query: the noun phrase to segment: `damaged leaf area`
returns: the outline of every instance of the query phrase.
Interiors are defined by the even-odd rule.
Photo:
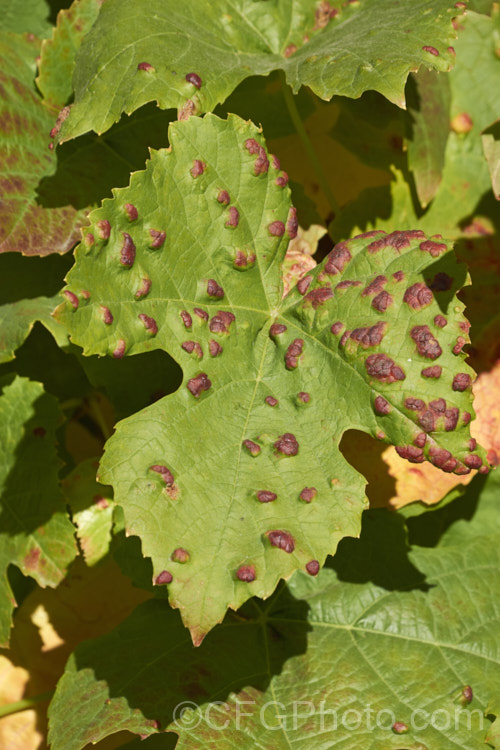
[[[75,103],[62,129],[61,140],[73,138],[90,130],[102,133],[118,120],[122,112],[130,113],[148,101],[155,101],[163,108],[178,108],[182,118],[212,110],[229,96],[239,83],[251,75],[267,75],[274,70],[282,70],[295,93],[303,84],[324,100],[340,95],[358,98],[365,90],[376,90],[401,107],[405,105],[404,88],[408,73],[421,66],[447,72],[454,63],[453,43],[456,36],[451,24],[452,17],[463,14],[463,5],[443,0],[361,0],[347,3],[339,0],[234,0],[228,5],[227,0],[216,0],[200,4],[199,0],[187,0],[181,4],[171,0],[109,0],[102,7],[97,21],[85,39],[77,55],[74,79]],[[115,92],[112,99],[107,95],[109,90]]]
[[[63,346],[67,341],[67,334],[65,330],[51,315],[59,301],[59,296],[51,298],[45,297],[39,297],[31,299],[23,299],[13,303],[0,306],[0,318],[1,322],[0,331],[0,363],[12,360],[15,356],[15,352],[27,338],[35,322],[40,321],[53,335],[59,346]]]
[[[79,237],[79,226],[85,215],[69,205],[63,205],[50,208],[37,201],[37,187],[42,177],[51,175],[56,171],[57,163],[54,153],[49,150],[49,133],[53,124],[53,118],[44,108],[34,86],[34,68],[35,58],[39,51],[40,41],[30,35],[22,36],[0,32],[0,55],[2,59],[2,68],[0,72],[0,192],[0,252],[19,252],[25,255],[47,255],[51,253],[64,253],[71,249]]]
[[[66,513],[58,482],[59,460],[56,453],[55,432],[60,415],[56,399],[45,393],[41,384],[18,376],[4,387],[0,400],[0,571],[0,644],[5,647],[8,642],[12,611],[16,604],[7,577],[7,567],[12,564],[18,567],[25,575],[34,578],[40,586],[56,587],[65,576],[68,566],[75,556],[74,528]]]
[[[445,471],[464,475],[474,468],[487,473],[483,452],[470,438],[473,372],[465,363],[462,348],[468,341],[468,326],[455,293],[466,281],[465,267],[458,265],[449,245],[439,237],[428,238],[420,231],[372,232],[339,244],[282,299],[282,265],[289,240],[297,235],[297,220],[277,158],[267,152],[258,128],[231,115],[227,121],[209,115],[170,126],[171,149],[153,152],[145,171],[133,174],[129,188],[119,190],[92,214],[56,315],[87,354],[110,355],[117,359],[153,349],[164,349],[181,364],[184,375],[180,389],[119,423],[102,459],[99,480],[113,486],[115,499],[124,509],[127,533],[141,537],[143,555],[152,558],[154,583],[169,586],[170,602],[179,609],[196,645],[224,615],[254,595],[269,597],[278,582],[300,568],[314,576],[342,537],[358,535],[361,511],[365,506],[364,479],[344,458],[338,447],[344,431],[353,427],[396,446],[399,454],[417,464],[427,459]]]

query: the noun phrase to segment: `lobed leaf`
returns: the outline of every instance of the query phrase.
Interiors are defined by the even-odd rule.
[[[364,506],[363,477],[353,470],[337,448],[345,430],[354,427],[397,446],[401,454],[419,463],[427,458],[442,469],[463,474],[482,465],[483,455],[470,440],[472,372],[460,351],[468,339],[462,304],[453,295],[466,279],[445,242],[416,231],[361,236],[340,244],[282,300],[282,263],[289,238],[296,235],[295,215],[278,166],[255,126],[232,117],[225,122],[210,114],[170,126],[171,149],[153,152],[145,171],[132,175],[131,184],[93,213],[56,315],[87,354],[112,354],[115,358],[157,348],[165,349],[184,368],[181,389],[121,422],[107,446],[99,480],[114,486],[116,501],[124,507],[127,532],[141,537],[143,554],[152,558],[156,584],[170,583],[171,603],[180,608],[197,644],[229,607],[236,608],[252,595],[269,596],[279,579],[312,562],[320,565],[344,535],[358,535],[360,514]]]
[[[2,31],[20,33],[28,32],[39,37],[44,37],[50,34],[52,27],[48,19],[50,13],[50,9],[46,0],[15,0],[0,0],[0,17],[2,20]]]
[[[7,578],[7,567],[13,563],[26,575],[30,575],[42,586],[56,586],[65,576],[67,567],[76,555],[73,526],[67,517],[58,484],[59,461],[55,444],[55,431],[60,416],[56,399],[44,392],[42,385],[17,376],[10,384],[5,386],[0,397],[0,531],[1,545],[0,568],[2,572],[0,582],[0,644],[7,645],[11,621],[11,613],[15,603]]]
[[[44,98],[44,104],[49,108],[57,111],[63,108],[69,101],[73,93],[72,80],[75,63],[75,56],[83,38],[88,32],[97,18],[102,0],[74,0],[70,8],[61,10],[58,14],[56,25],[52,32],[52,38],[45,40],[42,44],[40,60],[38,65],[39,73],[36,83]]]
[[[365,512],[361,540],[344,540],[331,564],[314,579],[299,572],[266,603],[254,600],[211,632],[199,649],[193,649],[175,614],[159,601],[146,602],[112,632],[79,646],[69,660],[49,710],[50,736],[52,750],[77,750],[114,732],[125,730],[148,736],[165,731],[179,734],[178,750],[212,747],[252,749],[256,747],[359,750],[446,748],[480,750],[496,726],[483,714],[497,705],[500,664],[497,645],[500,630],[498,574],[500,533],[497,477],[490,477],[478,500],[472,485],[466,497],[433,512],[406,520],[412,546],[409,553],[403,517],[381,510]],[[443,536],[429,543],[436,530]]]
[[[84,213],[76,210],[69,205],[46,207],[37,201],[37,186],[41,178],[56,172],[56,157],[49,150],[49,133],[53,124],[51,115],[46,111],[34,89],[34,61],[39,49],[39,40],[0,32],[0,55],[2,59],[2,70],[0,74],[2,101],[0,108],[0,185],[2,196],[0,207],[0,252],[20,252],[26,255],[46,255],[52,253],[63,253],[69,250],[79,237],[78,229],[84,218]]]
[[[0,330],[0,363],[8,361],[15,357],[15,352],[27,338],[36,321],[40,321],[53,335],[59,346],[63,346],[67,341],[67,335],[64,328],[51,316],[59,300],[59,296],[51,298],[45,297],[39,297],[32,299],[23,299],[13,303],[0,306],[0,316],[2,323]]]
[[[110,489],[96,483],[96,473],[99,462],[95,459],[88,459],[78,465],[64,480],[62,484],[62,489],[71,511],[73,521],[77,529],[77,535],[87,566],[94,566],[108,554],[111,542],[112,519],[114,504]]]
[[[454,60],[450,46],[456,38],[450,23],[451,15],[461,15],[463,11],[448,0],[404,0],[365,0],[359,3],[345,3],[335,0],[216,0],[200,5],[199,0],[188,0],[181,4],[172,0],[109,0],[102,8],[96,23],[85,39],[77,55],[74,80],[75,103],[62,129],[62,141],[92,130],[103,133],[125,112],[129,113],[148,101],[156,100],[161,108],[180,107],[182,117],[212,110],[227,98],[240,82],[251,75],[267,75],[274,70],[282,70],[294,91],[305,85],[324,100],[337,95],[359,97],[364,90],[375,89],[400,106],[404,106],[404,85],[409,72],[422,65],[440,70],[449,70]]]

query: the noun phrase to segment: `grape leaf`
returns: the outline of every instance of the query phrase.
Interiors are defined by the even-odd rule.
[[[83,38],[90,29],[97,18],[102,0],[74,0],[70,8],[61,10],[57,17],[56,26],[53,30],[51,39],[43,40],[39,65],[39,75],[36,82],[44,98],[44,104],[51,109],[57,111],[63,108],[68,102],[73,92],[71,81],[75,64],[75,56]]]
[[[52,27],[48,20],[50,9],[46,0],[15,0],[0,0],[0,17],[2,20],[2,31],[19,33],[28,32],[39,37],[44,37],[50,34]]]
[[[183,367],[184,379],[179,390],[123,421],[107,445],[100,480],[115,487],[115,500],[124,507],[127,532],[141,537],[143,553],[152,558],[156,584],[170,582],[171,602],[180,608],[196,643],[223,616],[227,606],[235,608],[252,595],[268,596],[282,577],[333,552],[341,536],[358,534],[360,513],[364,504],[363,477],[353,470],[337,448],[344,431],[352,426],[399,446],[401,454],[421,462],[426,456],[443,469],[465,474],[473,464],[481,466],[482,454],[470,454],[468,424],[470,419],[472,371],[465,364],[460,350],[467,341],[467,324],[453,293],[464,283],[465,273],[442,240],[428,240],[422,232],[359,237],[337,247],[282,300],[282,263],[289,237],[296,235],[295,215],[278,167],[256,127],[233,116],[226,121],[211,115],[170,125],[171,149],[154,152],[145,171],[132,175],[130,187],[118,190],[93,213],[64,292],[66,299],[55,313],[85,354],[112,354],[116,358],[156,348],[166,349]],[[178,547],[189,551],[190,561],[179,560]]]
[[[491,182],[481,140],[481,132],[500,116],[500,101],[497,95],[500,85],[500,59],[495,55],[493,41],[494,26],[491,18],[468,11],[466,17],[460,20],[461,29],[456,43],[457,63],[449,75],[451,94],[451,131],[448,138],[441,184],[427,211],[422,215],[418,205],[414,204],[408,181],[402,172],[403,166],[395,161],[389,141],[386,146],[386,165],[396,164],[395,178],[389,187],[371,188],[365,191],[343,211],[341,216],[330,226],[331,235],[337,238],[347,237],[355,232],[373,228],[387,229],[397,225],[402,229],[417,227],[430,234],[438,232],[449,238],[482,234],[487,232],[482,221],[474,222],[472,216],[491,189]],[[367,114],[368,102],[351,102],[351,139],[354,144],[368,141],[373,129],[363,138],[366,129],[363,119],[356,116],[358,104],[363,114]],[[379,153],[379,165],[383,157]],[[387,111],[387,122],[391,120]]]
[[[94,565],[104,558],[109,551],[111,540],[112,519],[114,504],[110,489],[96,483],[96,475],[98,463],[96,458],[86,460],[77,466],[64,480],[62,484],[62,489],[71,511],[73,521],[77,528],[77,535],[86,563],[90,566]]]
[[[404,85],[409,72],[422,65],[448,71],[454,61],[450,46],[456,37],[450,23],[451,15],[461,15],[463,11],[448,0],[405,0],[366,0],[362,3],[344,3],[339,0],[231,0],[215,0],[200,6],[199,0],[188,0],[181,4],[172,0],[108,0],[77,54],[74,78],[75,103],[61,130],[62,141],[92,130],[102,134],[125,112],[129,113],[146,102],[156,100],[161,108],[179,107],[182,116],[213,110],[217,104],[225,100],[242,80],[251,75],[265,75],[281,69],[295,92],[304,84],[325,100],[339,94],[358,98],[364,90],[375,89],[400,106],[404,106]]]
[[[51,315],[60,300],[59,296],[51,298],[41,297],[30,299],[24,299],[14,303],[0,306],[0,318],[2,322],[0,330],[0,363],[8,361],[15,357],[15,350],[19,348],[28,336],[36,321],[40,321],[53,335],[59,346],[63,346],[67,341],[67,335],[65,330]]]
[[[2,59],[2,70],[0,74],[2,101],[0,108],[0,188],[3,196],[0,205],[0,252],[14,251],[29,255],[46,255],[50,253],[63,253],[69,250],[79,237],[78,228],[86,216],[69,205],[47,208],[37,201],[36,189],[40,179],[56,171],[56,157],[48,149],[52,118],[43,106],[34,89],[34,61],[39,49],[39,41],[13,34],[0,33],[0,55]]]
[[[166,730],[180,734],[177,750],[216,746],[220,748],[290,748],[360,750],[443,748],[481,750],[491,723],[483,714],[488,704],[497,704],[500,665],[497,644],[500,633],[498,568],[500,533],[497,477],[489,477],[478,502],[477,478],[465,496],[442,509],[406,520],[412,546],[409,555],[403,517],[382,510],[366,511],[360,540],[343,540],[333,561],[313,579],[299,572],[265,604],[255,599],[209,634],[199,649],[193,650],[177,616],[160,601],[145,602],[110,634],[80,645],[69,660],[49,709],[50,737],[52,750],[75,750],[121,729],[150,736]],[[445,531],[434,549],[429,547],[429,530],[437,530]],[[398,721],[409,728],[403,735],[390,728]]]
[[[74,528],[66,514],[58,484],[58,461],[55,444],[55,430],[60,416],[56,399],[44,392],[41,384],[18,377],[5,386],[0,401],[0,477],[1,497],[0,534],[2,539],[0,565],[2,572],[0,583],[0,643],[5,646],[8,640],[12,609],[15,605],[6,574],[8,564],[14,564],[26,575],[30,575],[42,586],[55,586],[64,578],[67,567],[76,555]]]
[[[413,172],[417,194],[421,205],[424,209],[435,196],[441,182],[445,159],[445,153],[449,130],[450,86],[448,76],[441,75],[435,71],[422,68],[417,73],[409,77],[407,95],[408,118],[411,122],[410,131],[407,135],[408,168]]]
[[[497,200],[500,200],[500,121],[497,121],[485,131],[482,138],[484,154],[487,161],[494,193]]]

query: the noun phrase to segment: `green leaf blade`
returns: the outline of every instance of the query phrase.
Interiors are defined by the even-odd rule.
[[[145,171],[132,176],[131,187],[114,192],[116,197],[91,214],[90,241],[81,243],[57,317],[87,354],[127,355],[162,347],[181,364],[185,375],[178,391],[121,422],[106,448],[99,480],[114,486],[116,499],[124,508],[127,532],[141,537],[143,554],[152,558],[156,584],[169,583],[171,603],[180,608],[197,644],[229,607],[236,608],[252,595],[269,596],[279,580],[312,563],[319,566],[344,535],[357,535],[364,502],[364,480],[344,458],[338,447],[344,431],[354,426],[401,448],[402,454],[421,462],[426,458],[449,471],[468,472],[467,463],[484,460],[481,450],[473,460],[467,423],[472,414],[471,371],[460,352],[467,339],[463,307],[453,296],[466,279],[446,243],[418,232],[367,235],[342,243],[281,302],[281,267],[288,239],[296,231],[288,191],[279,184],[279,170],[256,128],[232,116],[227,122],[209,115],[171,126],[172,150],[154,153]],[[231,208],[219,202],[222,190],[239,212],[239,226],[227,226]],[[151,248],[150,228],[165,233],[160,248]],[[176,560],[176,549],[187,550],[189,561]],[[256,166],[269,161],[268,171],[256,174]]]
[[[1,580],[2,595],[0,609],[0,640],[3,646],[8,642],[12,608],[15,604],[7,582],[6,569],[9,564],[14,564],[26,575],[30,575],[42,586],[56,587],[64,577],[68,566],[75,556],[74,528],[66,514],[58,484],[59,463],[55,445],[55,434],[59,413],[56,399],[44,392],[41,384],[19,377],[5,387],[0,398],[1,452],[2,460],[0,466],[2,551],[1,560],[2,575]]]
[[[202,7],[192,0],[181,7],[175,2],[124,0],[105,4],[94,27],[86,38],[77,56],[74,81],[75,103],[62,129],[62,141],[92,130],[103,133],[125,112],[129,113],[149,101],[157,101],[161,108],[179,107],[182,116],[210,111],[227,98],[240,82],[250,75],[266,75],[275,70],[285,71],[288,82],[295,91],[307,84],[320,98],[329,99],[334,95],[357,97],[365,90],[376,89],[400,106],[404,106],[404,85],[409,72],[422,65],[440,70],[448,70],[454,62],[449,48],[455,37],[450,21],[450,14],[461,15],[462,11],[446,0],[434,0],[431,9],[426,2],[395,3],[391,0],[367,0],[362,4],[327,3],[330,13],[325,13],[315,0],[277,0],[253,2],[242,0],[229,4],[224,0],[217,0]],[[116,92],[111,102],[108,95],[110,83]],[[392,23],[383,21],[389,16]]]

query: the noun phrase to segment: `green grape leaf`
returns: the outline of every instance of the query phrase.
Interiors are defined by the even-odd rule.
[[[150,737],[161,731],[178,733],[177,750],[204,748],[290,748],[360,750],[422,750],[426,748],[480,750],[494,726],[483,712],[498,705],[500,617],[498,611],[500,530],[497,477],[490,477],[478,500],[476,479],[465,496],[438,510],[404,522],[401,516],[382,510],[366,511],[360,540],[344,539],[334,560],[313,579],[300,571],[265,604],[254,599],[212,631],[198,650],[193,649],[176,615],[161,601],[146,601],[111,633],[79,645],[69,660],[49,709],[51,750],[76,750],[122,729]],[[429,543],[429,530],[435,534],[437,521],[442,538]],[[408,552],[407,528],[413,545]]]
[[[127,532],[140,536],[144,555],[152,558],[156,584],[170,582],[171,602],[180,609],[196,643],[223,616],[228,606],[236,608],[251,595],[268,596],[281,578],[315,560],[321,564],[343,536],[357,534],[364,501],[363,480],[337,449],[345,429],[358,428],[399,447],[402,455],[421,462],[426,457],[445,470],[465,473],[483,461],[469,441],[472,372],[460,351],[468,339],[462,304],[453,295],[466,278],[446,243],[417,232],[366,235],[339,245],[282,300],[282,264],[288,242],[297,232],[295,214],[276,159],[268,154],[258,128],[233,116],[226,121],[211,115],[170,125],[171,149],[153,152],[145,171],[133,174],[129,185],[92,213],[64,292],[66,298],[55,314],[86,354],[111,354],[116,358],[161,347],[182,366],[184,378],[180,389],[120,423],[115,436],[108,441],[99,480],[114,487],[116,501],[124,507]],[[189,551],[189,562],[178,560],[177,548]]]
[[[8,641],[12,612],[15,602],[7,578],[7,569],[10,564],[17,566],[24,574],[32,577],[42,586],[56,587],[64,577],[68,566],[75,556],[74,528],[67,516],[58,484],[59,461],[56,450],[55,433],[60,416],[56,399],[44,392],[42,385],[17,376],[12,382],[4,386],[0,401],[0,531],[1,544],[0,567],[2,571],[0,582],[0,643],[4,646]]]
[[[53,335],[58,345],[63,347],[67,340],[67,334],[65,330],[51,315],[60,300],[59,296],[51,298],[41,297],[30,299],[24,299],[14,303],[0,306],[0,318],[2,322],[0,330],[0,363],[8,361],[15,357],[15,352],[27,338],[36,321],[40,321]]]
[[[62,490],[69,505],[74,523],[77,529],[76,534],[87,565],[92,566],[96,564],[108,554],[110,547],[114,504],[110,488],[97,483],[96,476],[98,460],[94,458],[82,462],[62,481]]]
[[[410,126],[407,138],[408,167],[413,172],[417,194],[421,205],[424,209],[435,196],[441,182],[445,159],[445,153],[449,130],[450,90],[449,77],[421,67],[418,73],[409,77],[407,94],[408,121]]]
[[[36,82],[44,98],[44,104],[51,109],[58,111],[65,106],[73,93],[72,82],[76,53],[84,36],[90,29],[97,18],[102,0],[74,0],[70,8],[61,10],[58,15],[56,26],[53,30],[51,39],[43,40],[39,65],[39,75]]]
[[[39,41],[13,34],[0,33],[0,41],[2,101],[0,107],[0,187],[2,195],[0,206],[0,252],[20,252],[26,255],[43,255],[68,252],[79,237],[78,228],[86,216],[69,205],[46,207],[37,200],[37,186],[41,178],[56,171],[56,156],[49,151],[49,133],[53,124],[53,118],[45,109],[34,88],[34,60],[39,51]]]
[[[494,193],[497,200],[500,200],[500,120],[487,128],[482,138],[484,154],[487,161]]]
[[[445,164],[439,189],[424,215],[414,203],[408,181],[403,173],[403,165],[395,160],[389,145],[382,144],[379,151],[379,166],[382,162],[384,149],[386,166],[395,164],[394,179],[389,186],[368,189],[352,202],[332,224],[330,230],[335,238],[349,237],[351,233],[373,229],[389,229],[397,224],[401,229],[417,227],[430,234],[439,232],[449,238],[487,234],[488,230],[480,219],[478,223],[473,220],[474,213],[483,202],[486,195],[491,193],[491,181],[482,146],[481,133],[494,121],[500,118],[500,100],[496,92],[500,89],[500,61],[494,50],[494,25],[491,18],[468,11],[466,17],[459,22],[462,27],[456,44],[457,63],[448,76],[451,90],[450,121],[451,129],[445,150]],[[352,102],[350,107],[351,141],[352,145],[367,143],[373,131],[372,126],[367,130],[365,123],[369,102],[363,102],[364,97],[358,102]],[[395,119],[399,113],[388,103],[385,109],[393,109]],[[363,116],[356,118],[358,104]],[[391,122],[388,111],[385,118]]]
[[[0,17],[2,21],[1,27],[3,31],[21,33],[28,32],[39,37],[44,37],[50,34],[52,27],[48,20],[50,9],[46,0],[9,0],[0,0]]]
[[[362,3],[345,3],[340,0],[213,0],[200,5],[199,0],[188,0],[181,4],[172,0],[108,0],[77,54],[74,78],[75,103],[61,130],[62,141],[92,130],[102,134],[125,112],[129,113],[148,101],[157,101],[161,108],[179,107],[181,118],[190,114],[211,111],[228,97],[240,82],[251,75],[267,75],[274,70],[282,70],[294,91],[305,85],[321,98],[329,100],[335,95],[359,97],[364,90],[375,89],[400,106],[404,106],[404,85],[409,72],[422,64],[440,70],[449,70],[454,60],[451,45],[456,37],[450,22],[452,15],[459,16],[463,11],[448,0],[404,0],[366,0]]]

